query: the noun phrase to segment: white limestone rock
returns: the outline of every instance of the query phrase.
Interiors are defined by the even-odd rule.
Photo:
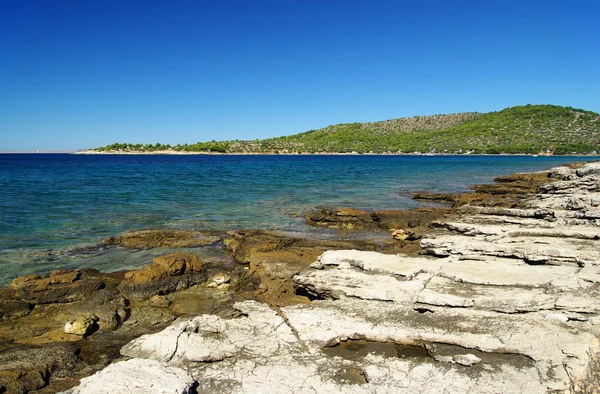
[[[222,286],[227,284],[230,282],[231,278],[230,274],[224,273],[217,273],[210,278],[206,285],[206,287],[213,288],[223,288]]]
[[[502,216],[522,218],[550,219],[555,217],[555,211],[551,209],[536,208],[532,209],[503,208],[495,207],[490,207],[468,206],[459,207],[459,212],[466,214],[474,214],[485,215]]]
[[[535,200],[531,200],[531,203],[541,208],[556,209],[554,210],[561,209],[575,211],[583,210],[592,208],[596,208],[600,206],[600,197],[596,194],[579,194],[557,195],[548,194],[550,195],[540,195]]]
[[[453,356],[452,359],[455,363],[465,366],[469,366],[469,367],[477,364],[481,362],[482,360],[478,357],[470,353],[466,354],[462,354]]]
[[[554,194],[582,194],[599,191],[600,185],[600,177],[595,174],[582,178],[557,182],[545,185],[538,188],[539,193]]]
[[[583,166],[583,167],[576,169],[576,173],[578,177],[584,177],[588,176],[599,175],[600,173],[600,162],[594,162],[592,163],[588,163]]]
[[[77,316],[77,317],[66,322],[64,328],[64,332],[68,334],[73,334],[83,336],[88,335],[99,329],[97,322],[99,321],[99,317],[91,313],[88,313]]]
[[[331,298],[350,297],[356,297],[364,299],[368,299],[401,302],[414,302],[416,295],[424,288],[424,284],[418,280],[399,280],[392,276],[379,274],[367,273],[365,271],[353,270],[344,267],[343,264],[349,263],[342,263],[334,269],[313,271],[306,272],[293,277],[294,282],[298,285],[303,285],[320,294],[328,294]]]
[[[560,166],[562,167],[555,167],[549,170],[549,178],[553,179],[564,180],[569,180],[574,179],[577,177],[576,170],[568,167]]]
[[[438,270],[440,266],[439,261],[432,259],[425,259],[421,257],[409,257],[398,255],[390,255],[374,252],[351,250],[342,250],[338,251],[328,251],[322,254],[318,260],[321,266],[338,266],[343,263],[347,263],[352,266],[363,270],[401,276],[409,278],[412,278],[424,270],[432,272]]]
[[[545,315],[546,319],[565,323],[569,320],[567,316],[561,313],[549,313]]]
[[[425,253],[437,256],[464,255],[477,255],[494,256],[518,259],[528,262],[560,264],[576,266],[600,264],[600,240],[566,240],[559,238],[518,237],[496,240],[492,243],[488,240],[461,236],[462,235],[446,235],[433,238],[424,238],[420,243]]]
[[[427,283],[427,287],[418,294],[417,302],[436,306],[463,307],[472,307],[478,309],[508,313],[520,313],[554,309],[557,296],[547,293],[547,287],[527,287],[519,285],[511,286],[501,286],[495,285],[489,286],[455,281],[439,276],[435,276]]]
[[[248,316],[235,319],[225,319],[212,315],[202,315],[190,320],[176,323],[160,332],[155,334],[145,335],[130,342],[121,349],[121,354],[131,357],[149,358],[179,366],[201,362],[213,362],[218,361],[241,354],[254,357],[268,357],[280,351],[289,347],[297,346],[297,341],[291,329],[278,314],[266,305],[251,301],[235,304],[235,307]]]
[[[66,393],[73,394],[104,394],[125,393],[148,394],[184,394],[191,393],[190,389],[195,381],[190,374],[179,368],[173,367],[157,361],[148,359],[133,359],[115,363],[89,377],[81,379],[80,385]]]
[[[532,359],[535,370],[541,374],[536,379],[538,387],[550,387],[563,390],[568,389],[571,377],[584,381],[592,356],[600,350],[597,334],[575,327],[566,328],[538,316],[510,315],[459,308],[436,308],[431,312],[420,313],[409,307],[378,301],[348,299],[342,301],[315,301],[311,306],[295,306],[283,308],[284,315],[297,332],[301,341],[315,347],[335,345],[342,338],[362,338],[380,342],[390,341],[413,345],[426,342],[452,344],[468,349],[475,349],[499,357],[506,354],[521,355],[523,360]],[[518,379],[522,382],[532,377],[527,371]],[[493,368],[502,369],[506,363],[500,362]],[[503,380],[508,378],[498,373],[496,379]],[[566,373],[563,365],[568,367],[570,378]],[[566,354],[577,354],[576,359]]]
[[[600,238],[600,228],[593,226],[562,226],[558,228],[524,228],[520,225],[503,223],[502,225],[453,222],[447,222],[438,225],[438,227],[446,228],[452,232],[472,236],[478,236],[495,237],[494,240],[511,237],[562,238],[572,238],[590,240],[596,240]]]

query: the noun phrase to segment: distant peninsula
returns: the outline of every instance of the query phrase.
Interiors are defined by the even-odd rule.
[[[220,153],[243,154],[266,153],[275,154],[366,153],[379,153],[400,154],[404,153],[489,154],[597,154],[600,150],[600,114],[590,111],[554,105],[526,105],[507,108],[497,112],[481,113],[469,112],[455,114],[420,116],[373,122],[340,124],[292,135],[266,139],[199,142],[185,145],[117,143],[84,151],[79,153]]]

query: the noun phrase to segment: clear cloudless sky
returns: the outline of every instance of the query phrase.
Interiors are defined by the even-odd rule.
[[[115,142],[184,144],[201,141],[262,138],[292,134],[339,123],[383,120],[408,116],[471,111],[486,112],[524,104],[557,104],[600,112],[600,1],[508,0],[371,1],[341,0],[165,1],[89,0],[0,0],[0,150],[74,150],[106,145]]]

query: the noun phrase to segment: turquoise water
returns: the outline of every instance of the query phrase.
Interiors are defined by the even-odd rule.
[[[2,154],[0,161],[0,285],[18,275],[60,268],[91,267],[107,270],[137,267],[148,263],[150,258],[161,251],[126,251],[118,249],[97,249],[99,239],[128,230],[148,228],[167,228],[217,230],[261,228],[286,230],[305,233],[320,232],[305,225],[303,216],[312,209],[323,206],[345,206],[371,210],[412,208],[420,205],[407,194],[416,191],[463,191],[477,183],[489,183],[494,177],[510,173],[542,170],[565,163],[593,159],[579,157],[479,156],[402,156],[214,155],[132,155]]]

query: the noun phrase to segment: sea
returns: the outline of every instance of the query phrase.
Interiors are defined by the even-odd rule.
[[[554,156],[508,156],[440,155],[436,156],[400,155],[88,155],[66,154],[0,154],[0,286],[6,285],[16,276],[33,273],[46,273],[54,269],[95,268],[104,271],[138,268],[149,263],[154,256],[169,252],[161,249],[139,250],[101,247],[99,240],[128,230],[149,229],[234,230],[239,229],[270,229],[303,236],[326,237],[353,236],[330,230],[313,228],[305,224],[304,217],[309,211],[323,207],[350,207],[368,210],[417,208],[426,204],[412,200],[411,193],[416,191],[449,192],[467,191],[476,184],[491,183],[494,177],[517,172],[541,171],[561,164],[598,159],[594,157]],[[205,258],[217,258],[218,251],[209,247],[194,250]]]

